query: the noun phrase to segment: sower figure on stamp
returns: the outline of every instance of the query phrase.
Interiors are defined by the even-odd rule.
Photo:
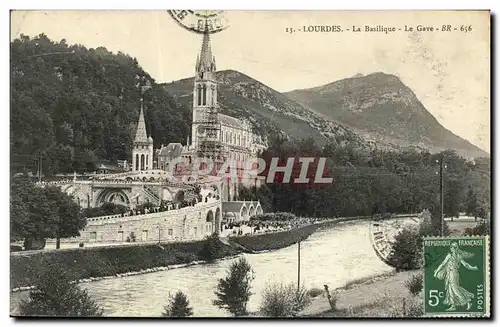
[[[472,266],[463,260],[473,256],[474,254],[460,250],[457,243],[453,242],[450,248],[450,252],[439,266],[434,273],[434,277],[445,281],[445,298],[444,303],[451,306],[446,311],[455,311],[457,306],[467,306],[467,310],[470,309],[472,300],[475,295],[459,285],[459,269],[461,265],[470,270],[478,270],[478,267]]]

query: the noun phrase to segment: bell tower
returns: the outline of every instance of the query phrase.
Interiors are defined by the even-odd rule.
[[[193,97],[193,110],[192,133],[191,141],[195,149],[199,149],[200,137],[208,132],[206,124],[211,115],[217,114],[217,85],[215,73],[216,69],[215,57],[212,55],[208,25],[206,25],[202,43],[201,51],[196,60],[194,84]],[[211,117],[216,119],[218,117]]]
[[[149,170],[153,169],[153,140],[151,136],[148,139],[145,123],[143,105],[143,98],[140,99],[141,105],[140,112],[135,138],[133,143],[132,158],[132,171],[138,171]]]

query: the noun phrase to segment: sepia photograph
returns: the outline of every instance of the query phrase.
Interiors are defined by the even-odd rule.
[[[492,173],[491,168],[491,12],[487,10],[365,10],[10,10],[10,103],[9,116],[10,316],[17,318],[156,318],[160,319],[231,318],[329,319],[348,318],[410,319],[491,318]]]

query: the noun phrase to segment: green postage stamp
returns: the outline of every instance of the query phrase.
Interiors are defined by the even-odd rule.
[[[457,237],[425,237],[423,243],[424,267],[424,312],[426,316],[439,316],[488,317],[490,313],[490,291],[489,276],[490,272],[489,247],[489,238],[485,236],[459,236]]]

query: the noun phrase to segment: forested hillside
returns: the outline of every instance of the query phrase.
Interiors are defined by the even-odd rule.
[[[144,104],[147,129],[154,139],[155,147],[172,142],[183,142],[188,134],[191,117],[189,109],[179,104],[140,67],[136,59],[122,53],[113,54],[103,47],[88,49],[80,45],[69,45],[63,40],[55,42],[42,34],[32,39],[23,35],[11,43],[11,107],[10,126],[11,168],[13,172],[30,171],[36,172],[38,158],[41,153],[44,174],[92,170],[97,160],[109,160],[114,163],[119,159],[130,159],[132,143],[140,109],[141,87],[149,82],[152,87],[144,93]]]
[[[291,212],[297,215],[323,217],[367,215],[378,213],[417,213],[426,208],[434,213],[439,212],[439,164],[437,160],[443,157],[444,211],[445,216],[457,216],[462,211],[472,216],[485,217],[491,209],[490,171],[491,170],[489,158],[479,158],[472,162],[460,157],[453,149],[434,154],[424,151],[409,150],[403,151],[389,151],[381,149],[367,150],[351,144],[341,145],[330,143],[323,147],[318,147],[312,139],[297,141],[275,139],[263,154],[263,158],[280,157],[283,163],[290,157],[327,157],[327,176],[334,178],[332,184],[316,185],[309,185],[289,183],[270,183],[258,189],[242,189],[239,199],[259,198],[265,212],[274,211]]]

